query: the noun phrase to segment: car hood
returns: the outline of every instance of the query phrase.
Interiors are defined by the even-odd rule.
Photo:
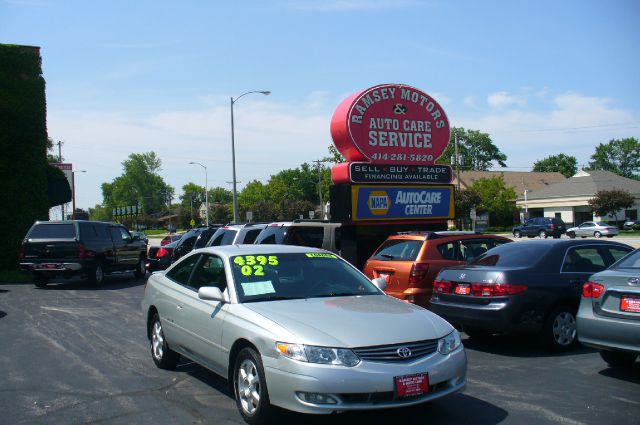
[[[354,296],[263,302],[242,304],[248,309],[257,313],[284,328],[297,337],[298,341],[286,341],[315,345],[341,347],[361,347],[442,338],[454,329],[448,322],[426,309],[383,295],[370,295],[368,296]]]

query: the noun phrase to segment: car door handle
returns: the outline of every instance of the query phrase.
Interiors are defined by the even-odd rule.
[[[183,309],[183,306],[179,305],[177,305],[177,309],[179,310]]]

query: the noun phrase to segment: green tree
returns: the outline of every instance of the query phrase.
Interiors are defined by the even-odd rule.
[[[346,162],[346,160],[342,154],[338,151],[334,144],[330,145],[329,145],[328,149],[330,153],[330,155],[326,157],[323,158],[323,162],[324,161],[336,164]]]
[[[129,155],[128,159],[122,162],[124,171],[122,175],[116,178],[110,183],[102,183],[103,205],[112,208],[119,206],[140,205],[143,212],[147,214],[164,211],[168,208],[174,196],[174,189],[166,183],[159,174],[161,170],[161,161],[154,152],[138,154],[134,153]]]
[[[595,152],[591,157],[592,160],[589,164],[589,168],[595,170],[606,170],[628,178],[640,179],[640,144],[637,139],[633,138],[613,139],[605,144],[602,143],[597,146]]]
[[[96,204],[94,208],[89,208],[89,214],[90,220],[99,221],[110,221],[112,218],[112,212],[109,208],[99,204]]]
[[[601,217],[605,217],[608,215],[615,217],[616,223],[618,222],[618,216],[617,215],[619,210],[630,208],[634,203],[634,198],[628,191],[619,189],[614,189],[610,190],[603,190],[596,192],[595,196],[587,202],[594,209],[595,214]]]
[[[443,164],[451,164],[451,158],[455,156],[455,136],[457,133],[459,154],[463,169],[485,171],[489,170],[495,162],[502,167],[506,167],[507,156],[500,151],[498,147],[494,145],[489,135],[476,130],[466,130],[463,128],[453,128],[452,129],[449,144],[437,162]]]
[[[552,155],[545,158],[534,163],[532,171],[537,172],[559,172],[568,178],[576,174],[577,170],[577,161],[576,157],[567,155],[563,153],[556,155]]]
[[[516,193],[514,189],[506,186],[503,175],[479,179],[472,184],[471,189],[481,196],[481,202],[477,209],[489,212],[490,223],[493,225],[506,226],[513,224],[513,218],[517,210],[515,205]]]
[[[479,193],[472,189],[467,189],[456,192],[455,199],[455,216],[458,223],[458,228],[465,227],[470,217],[471,208],[472,209],[479,206],[482,204],[482,198]]]

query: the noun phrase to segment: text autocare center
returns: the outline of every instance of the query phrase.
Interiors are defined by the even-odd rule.
[[[391,233],[412,230],[446,230],[448,219],[454,219],[454,194],[451,167],[435,163],[449,143],[450,129],[447,117],[441,106],[429,95],[413,87],[399,84],[382,84],[351,95],[338,106],[331,120],[331,133],[334,144],[347,161],[332,167],[331,208],[331,221],[342,222],[341,235],[341,254],[357,266],[362,267],[375,248]]]

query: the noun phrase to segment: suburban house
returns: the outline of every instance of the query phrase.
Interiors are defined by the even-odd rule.
[[[635,199],[635,204],[629,209],[619,211],[617,217],[618,222],[627,219],[637,220],[640,208],[640,181],[623,177],[609,171],[587,171],[583,170],[571,177],[545,186],[529,190],[525,193],[519,193],[515,204],[530,217],[555,217],[560,218],[569,226],[578,225],[586,221],[594,220],[611,222],[616,220],[616,217],[597,217],[588,203],[594,196],[597,191],[617,189],[628,191]]]
[[[514,189],[518,197],[535,190],[539,190],[553,184],[566,180],[565,176],[558,172],[524,172],[502,171],[460,171],[460,188],[464,190],[472,186],[475,181],[485,178],[492,178],[498,176],[502,176],[506,186]],[[455,185],[459,184],[455,172],[452,182]]]

